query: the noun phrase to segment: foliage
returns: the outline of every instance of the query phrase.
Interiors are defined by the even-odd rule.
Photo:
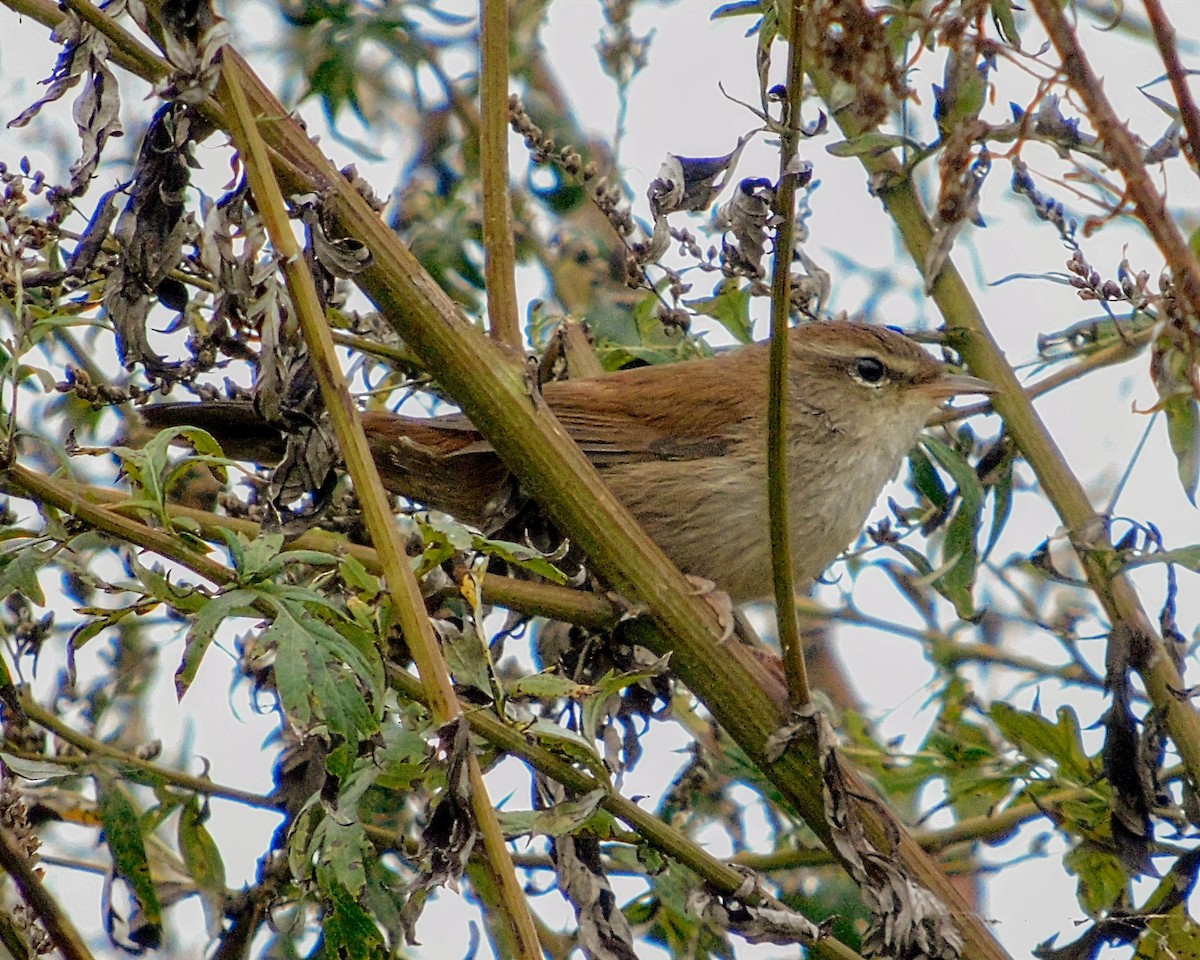
[[[1171,96],[1147,93],[1163,127],[1122,155],[1123,131],[1068,44],[1092,44],[1096,14],[1084,3],[1072,28],[1052,0],[921,4],[732,2],[707,13],[745,32],[720,74],[755,89],[742,130],[709,130],[711,156],[668,155],[654,178],[624,172],[621,137],[595,137],[544,59],[548,2],[511,3],[508,37],[479,39],[476,20],[430,4],[290,3],[262,66],[281,71],[294,106],[319,103],[333,136],[368,160],[405,144],[407,164],[387,204],[352,167],[322,182],[307,135],[282,110],[253,113],[271,151],[231,150],[237,99],[262,95],[229,53],[258,41],[235,3],[224,22],[198,6],[115,3],[104,10],[9,0],[10,8],[53,25],[61,51],[43,99],[10,122],[34,143],[47,135],[36,116],[70,104],[80,144],[53,175],[4,156],[0,275],[6,500],[0,532],[1,867],[12,878],[0,940],[17,957],[49,942],[71,958],[89,954],[69,933],[87,911],[30,883],[41,856],[73,853],[54,821],[86,831],[82,857],[44,862],[104,873],[102,954],[142,953],[185,937],[172,908],[197,897],[217,956],[391,957],[432,936],[420,914],[437,888],[462,883],[484,912],[494,951],[517,953],[521,890],[488,846],[471,771],[519,757],[535,800],[529,811],[506,804],[498,821],[528,890],[557,884],[578,921],[566,935],[539,926],[547,953],[629,957],[645,942],[681,956],[736,956],[738,942],[807,943],[817,955],[1004,956],[969,902],[951,901],[922,873],[909,832],[946,871],[981,872],[981,844],[1055,856],[1076,882],[1083,930],[1064,917],[1038,955],[1090,960],[1109,942],[1136,956],[1193,956],[1200,729],[1181,671],[1195,619],[1177,579],[1200,570],[1200,549],[1153,522],[1149,503],[1097,512],[1028,398],[1148,353],[1151,430],[1173,457],[1172,486],[1194,505],[1200,471],[1200,266],[1146,169],[1195,177],[1200,124],[1176,43],[1155,1],[1146,24],[1127,14],[1106,25],[1159,56]],[[435,303],[435,321],[465,338],[503,313],[487,289],[480,130],[500,116],[526,145],[513,167],[511,253],[489,248],[490,266],[538,278],[542,299],[527,305],[525,394],[564,369],[667,363],[712,350],[694,326],[745,343],[768,309],[772,244],[783,219],[797,218],[789,315],[798,323],[826,318],[843,282],[941,309],[945,325],[922,336],[998,387],[993,404],[949,414],[922,439],[888,508],[806,607],[815,634],[866,627],[884,644],[919,642],[931,668],[930,727],[907,745],[886,741],[836,672],[812,671],[829,707],[783,719],[761,689],[724,688],[725,699],[760,706],[772,727],[764,747],[707,695],[693,650],[595,586],[574,539],[527,501],[485,533],[406,501],[394,503],[457,708],[443,716],[403,603],[369,543],[379,536],[346,480],[315,370],[341,364],[366,410],[479,403],[452,357],[431,356],[411,314]],[[1068,254],[1026,273],[1077,293],[1080,313],[1042,332],[1033,348],[1040,376],[1023,391],[976,309],[988,292],[956,272],[985,221],[1019,208]],[[186,710],[220,677],[272,718],[274,789],[264,795],[198,775],[190,747],[163,759],[151,700],[160,664]],[[916,269],[880,271],[819,249],[822,177],[863,168]],[[657,4],[606,0],[598,60],[624,112],[641,95]],[[401,280],[439,296],[389,300],[367,224],[346,224],[341,190],[372,206],[415,258]],[[638,806],[621,792],[667,722],[687,732],[693,751],[661,795]],[[234,848],[209,822],[221,804],[271,810],[280,826],[252,840],[259,869],[243,886],[227,869]],[[249,178],[270,155],[306,253],[289,259]],[[137,408],[164,395],[207,403],[217,426],[148,430]],[[340,352],[325,356],[300,334],[297,267],[308,271]],[[509,50],[511,100],[481,103],[473,62]],[[1159,259],[1123,254],[1111,278],[1088,260],[1088,248],[1111,260],[1132,217],[1156,240]],[[806,94],[779,84],[790,43],[803,46]],[[779,169],[778,148],[799,116],[805,162]],[[119,69],[154,83],[149,107],[117,78]],[[479,425],[497,448],[516,433],[500,418]],[[783,179],[799,188],[798,211],[775,207]],[[115,169],[123,186],[97,198],[93,185]],[[591,340],[581,356],[571,320],[586,320]],[[118,156],[124,103],[133,149]],[[532,485],[554,502],[560,479]],[[896,604],[877,598],[882,572]]]

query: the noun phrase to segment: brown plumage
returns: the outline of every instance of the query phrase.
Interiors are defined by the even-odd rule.
[[[767,344],[756,344],[708,358],[549,384],[542,393],[547,404],[626,506],[684,572],[711,580],[739,602],[767,597],[771,590],[766,483]],[[987,391],[987,384],[973,378],[948,375],[943,365],[906,337],[887,329],[855,323],[833,322],[801,325],[789,334],[789,485],[798,580],[816,576],[858,533],[883,486],[896,472],[933,410],[954,393]],[[424,419],[371,411],[363,415],[364,428],[387,489],[487,530],[509,514],[516,499],[516,481],[475,427],[461,414]],[[145,407],[143,416],[152,427],[186,423],[208,428],[231,456],[267,462],[282,455],[281,436],[253,422],[247,404],[207,403]]]

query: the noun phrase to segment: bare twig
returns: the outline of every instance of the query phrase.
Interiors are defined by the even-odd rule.
[[[805,13],[805,0],[792,0],[788,44],[788,80],[775,207],[779,222],[776,228],[771,287],[771,339],[768,405],[768,509],[770,528],[774,594],[780,643],[788,685],[789,704],[794,711],[808,706],[811,698],[801,636],[793,598],[795,590],[795,568],[790,531],[789,508],[787,395],[789,356],[788,344],[794,247],[798,147],[800,138],[804,81],[803,61]]]
[[[1163,10],[1159,0],[1143,0],[1153,34],[1166,70],[1167,77],[1175,97],[1186,136],[1182,148],[1195,172],[1200,173],[1200,113],[1190,90],[1187,74],[1179,58],[1176,40],[1176,32]]]
[[[1032,4],[1062,60],[1062,72],[1085,105],[1098,136],[1107,149],[1106,154],[1111,164],[1121,172],[1138,217],[1157,245],[1171,269],[1174,280],[1193,317],[1200,317],[1200,265],[1171,216],[1161,193],[1154,187],[1140,149],[1125,124],[1121,123],[1103,91],[1103,84],[1092,69],[1073,29],[1057,0],[1032,0]]]

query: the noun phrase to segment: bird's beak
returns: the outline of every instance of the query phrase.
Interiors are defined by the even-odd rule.
[[[990,394],[996,392],[996,388],[989,382],[980,378],[964,374],[951,374],[947,373],[928,385],[929,392],[936,398],[947,398],[961,394]]]

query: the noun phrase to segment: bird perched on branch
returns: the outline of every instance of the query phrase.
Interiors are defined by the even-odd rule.
[[[773,592],[767,513],[767,446],[768,344],[741,347],[713,357],[552,383],[542,389],[546,404],[651,537],[684,573],[716,583],[736,604],[766,598]],[[894,476],[933,412],[954,394],[991,392],[985,380],[953,373],[908,337],[886,328],[841,321],[803,324],[789,331],[788,462],[792,536],[798,586],[816,577],[858,534],[885,484]],[[362,423],[386,489],[489,532],[510,516],[520,500],[517,482],[476,427],[462,414],[425,418],[366,411]],[[284,455],[284,433],[257,418],[250,402],[208,401],[197,404],[161,404],[142,408],[142,417],[154,428],[185,424],[208,429],[231,457],[270,463]]]

